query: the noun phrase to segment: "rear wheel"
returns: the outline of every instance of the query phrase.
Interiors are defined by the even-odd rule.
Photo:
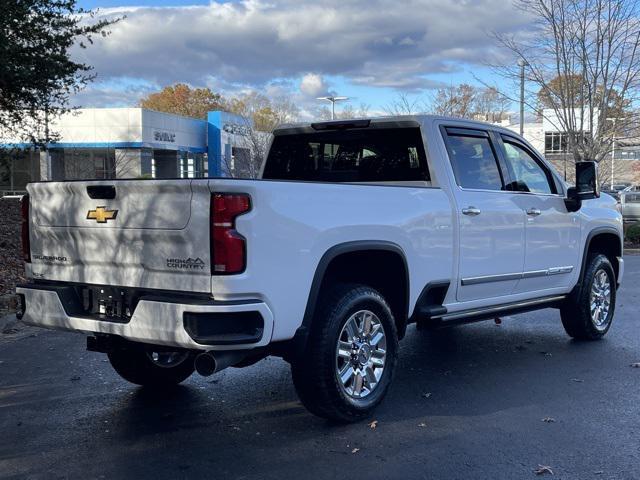
[[[134,384],[146,386],[169,386],[176,385],[187,379],[194,372],[194,361],[193,354],[188,351],[179,351],[157,350],[150,346],[132,343],[113,350],[107,354],[111,364],[116,372],[124,379]]]
[[[308,410],[318,416],[337,421],[356,421],[369,415],[385,396],[392,379],[397,357],[398,345],[397,332],[391,309],[383,297],[374,289],[361,285],[339,285],[323,297],[322,307],[315,319],[305,352],[292,363],[292,374],[295,387],[302,402]]]
[[[591,256],[588,261],[580,290],[569,298],[561,309],[561,320],[566,331],[572,338],[587,340],[596,340],[602,338],[608,331],[614,316],[616,295],[616,282],[614,270],[610,262],[606,256],[600,254]]]

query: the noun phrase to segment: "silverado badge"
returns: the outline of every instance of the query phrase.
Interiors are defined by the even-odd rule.
[[[117,217],[118,210],[110,210],[105,207],[107,206],[99,206],[94,210],[90,210],[88,211],[86,219],[92,220],[96,220],[97,223],[107,223],[108,220],[113,220]]]

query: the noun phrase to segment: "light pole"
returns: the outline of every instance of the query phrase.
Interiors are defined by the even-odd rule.
[[[316,99],[321,100],[325,100],[331,102],[332,106],[331,115],[331,120],[335,120],[335,103],[341,101],[348,100],[349,98],[350,97],[340,96],[327,96],[323,97],[319,97]]]
[[[606,121],[611,121],[613,125],[612,128],[612,146],[611,167],[611,188],[613,191],[614,179],[614,166],[616,134],[616,121],[619,119],[614,117],[615,118],[606,118]]]
[[[520,136],[524,136],[524,106],[525,84],[525,67],[527,64],[526,60],[521,59],[517,62],[521,69],[520,72]]]

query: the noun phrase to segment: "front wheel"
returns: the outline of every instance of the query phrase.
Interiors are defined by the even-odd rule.
[[[596,255],[589,258],[584,274],[581,288],[569,298],[561,308],[561,319],[566,332],[573,338],[584,340],[596,340],[602,338],[608,331],[614,316],[616,295],[616,280],[613,268],[607,257],[603,255]]]
[[[397,359],[398,345],[397,330],[391,309],[381,294],[374,289],[364,285],[339,285],[321,299],[323,306],[316,316],[305,352],[292,362],[292,375],[295,387],[302,402],[310,412],[321,417],[337,421],[352,422],[368,416],[384,397],[391,382]]]
[[[178,351],[156,350],[151,346],[147,346],[140,344],[132,343],[113,350],[108,353],[108,357],[113,368],[121,377],[131,383],[144,386],[159,387],[176,385],[187,379],[194,371],[194,361],[193,354],[188,351]]]

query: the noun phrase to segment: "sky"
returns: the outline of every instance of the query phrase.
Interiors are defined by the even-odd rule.
[[[208,87],[229,97],[254,90],[271,96],[288,95],[301,107],[303,116],[313,117],[322,104],[315,97],[331,94],[349,96],[352,107],[367,104],[371,113],[381,113],[400,93],[428,102],[437,87],[464,82],[479,85],[484,82],[510,88],[485,65],[489,63],[507,63],[512,61],[496,44],[491,33],[514,34],[527,30],[530,21],[507,0],[249,0],[232,2],[185,0],[79,0],[79,7],[99,10],[96,18],[123,16],[127,17],[110,28],[111,35],[98,39],[86,49],[74,49],[75,58],[94,66],[97,80],[73,100],[75,104],[87,107],[135,105],[140,98],[167,85],[182,82],[197,87]]]

